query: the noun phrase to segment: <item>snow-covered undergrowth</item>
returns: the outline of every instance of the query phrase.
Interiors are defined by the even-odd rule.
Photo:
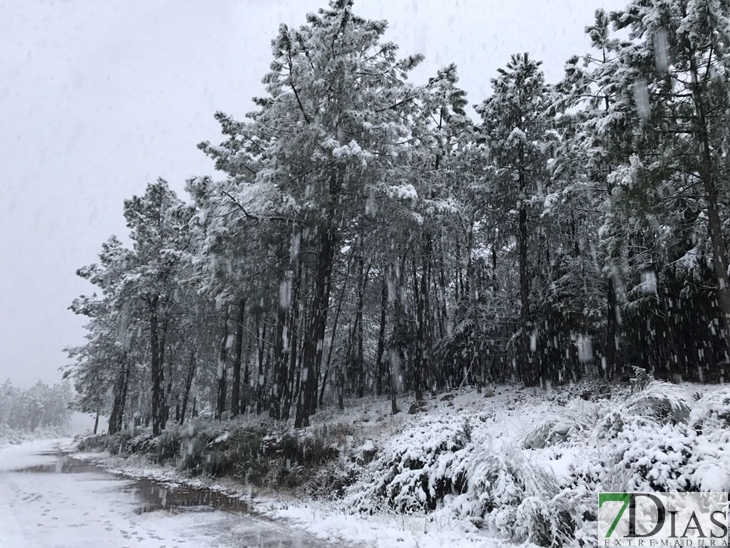
[[[517,543],[528,541],[541,546],[596,545],[596,504],[598,491],[730,491],[730,389],[653,382],[639,392],[599,385],[563,388],[547,394],[505,390],[489,398],[479,398],[473,393],[458,395],[447,408],[440,402],[389,440],[383,440],[379,455],[365,468],[357,482],[348,488],[342,504],[366,513],[377,513],[384,506],[401,513],[424,512],[463,520]]]
[[[316,414],[314,427],[297,432],[275,423],[239,420],[228,423],[199,423],[168,431],[155,441],[147,434],[112,439],[105,447],[167,464],[167,480],[195,475],[232,477],[239,482],[241,496],[251,497],[250,485],[270,488],[259,500],[259,511],[291,519],[322,537],[400,546],[450,546],[502,545],[505,541],[546,546],[596,546],[597,491],[730,491],[730,388],[719,386],[681,385],[653,382],[640,391],[597,383],[586,383],[549,390],[496,387],[481,394],[473,390],[457,391],[430,399],[419,413],[391,416],[386,400],[358,400],[345,413],[325,409]],[[113,466],[124,469],[117,459]]]
[[[137,463],[172,466],[184,476],[209,478],[228,477],[246,484],[274,489],[294,489],[310,483],[315,486],[322,467],[340,457],[340,448],[350,434],[346,426],[339,424],[331,426],[324,425],[303,431],[293,431],[273,421],[255,418],[251,420],[241,419],[223,422],[205,420],[196,420],[186,425],[170,427],[157,437],[152,436],[149,428],[140,429],[134,433],[123,431],[113,435],[92,437],[82,440],[76,448],[80,451],[104,450],[112,455],[135,459]],[[115,459],[115,466],[121,464],[120,459]],[[328,488],[334,482],[328,481]]]

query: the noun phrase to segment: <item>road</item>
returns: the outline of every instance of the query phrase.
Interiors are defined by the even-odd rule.
[[[168,489],[156,484],[126,480],[60,454],[60,446],[69,440],[56,440],[29,443],[0,450],[0,548],[246,548],[323,547],[327,544],[282,524],[247,514],[244,505],[237,506],[213,493],[196,492],[192,495],[183,491]]]

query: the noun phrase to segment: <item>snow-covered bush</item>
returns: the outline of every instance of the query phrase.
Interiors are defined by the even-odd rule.
[[[166,461],[175,459],[179,453],[181,445],[181,433],[177,430],[170,430],[162,433],[156,440],[156,445],[157,459],[158,463],[162,463]]]
[[[730,485],[730,425],[726,421],[730,414],[730,390],[713,391],[701,397],[695,402],[689,392],[680,386],[652,381],[643,391],[631,396],[613,411],[611,416],[619,417],[621,426],[607,445],[612,456],[608,463],[606,482],[621,490],[690,491],[726,490]]]
[[[640,391],[630,396],[623,406],[625,413],[650,418],[662,424],[667,422],[676,423],[685,422],[689,419],[692,403],[692,398],[688,392],[680,386],[661,381],[651,381]]]
[[[616,441],[612,450],[616,457],[613,473],[622,479],[624,491],[648,491],[671,492],[694,491],[690,476],[692,467],[694,435],[686,426],[665,425],[658,427],[649,422],[636,420],[626,425]]]
[[[338,459],[330,462],[315,470],[304,486],[304,493],[308,496],[318,499],[322,499],[327,500],[341,498],[345,493],[347,488],[353,484],[357,478],[358,470],[349,459]]]
[[[463,423],[447,420],[426,418],[418,427],[409,430],[394,438],[384,452],[371,463],[372,468],[385,471],[384,475],[377,477],[361,500],[361,510],[371,511],[383,501],[393,510],[406,513],[421,510],[434,510],[446,495],[457,495],[463,492],[466,486],[466,472],[462,466],[468,443]],[[373,500],[377,501],[375,505],[371,504]]]
[[[179,466],[195,475],[202,474],[213,476],[229,475],[245,480],[255,480],[266,473],[264,462],[260,458],[260,450],[265,431],[252,427],[236,427],[229,424],[227,429],[218,424],[207,425],[199,423],[178,429],[175,435],[179,438]]]
[[[542,546],[589,546],[597,544],[596,505],[598,491],[726,491],[730,489],[730,389],[721,389],[694,396],[688,387],[651,380],[639,391],[623,386],[587,398],[575,396],[598,393],[594,390],[559,389],[532,399],[528,391],[518,391],[489,421],[478,420],[483,414],[483,403],[462,415],[445,413],[421,415],[388,441],[370,464],[364,464],[360,479],[346,490],[345,505],[371,514],[386,508],[397,513],[443,512],[515,542],[529,542]],[[470,424],[468,436],[463,424]]]
[[[494,531],[519,541],[526,540],[533,540],[535,536],[544,537],[544,530],[550,518],[546,504],[557,492],[557,486],[553,477],[542,469],[527,462],[520,451],[511,451],[504,445],[488,440],[485,444],[478,447],[471,454],[467,466],[470,498],[473,504],[468,509],[470,514],[484,517],[489,528]]]
[[[459,506],[459,512],[466,515],[483,517],[487,528],[517,542],[529,541],[541,546],[562,546],[575,537],[577,531],[583,531],[586,521],[595,521],[593,505],[595,498],[590,474],[584,474],[568,482],[559,477],[550,466],[550,459],[536,455],[529,451],[516,451],[512,445],[498,440],[487,439],[472,452],[466,465],[468,471],[468,498]]]
[[[133,439],[131,434],[127,431],[122,431],[112,435],[104,435],[92,436],[82,439],[77,446],[77,450],[84,452],[106,451],[113,455],[127,452],[131,452],[127,444]]]
[[[603,416],[602,412],[606,408],[606,404],[601,405],[591,402],[580,400],[574,400],[569,402],[563,407],[556,409],[540,421],[536,427],[532,429],[524,436],[523,445],[524,449],[542,449],[557,444],[566,442],[570,439],[582,439],[593,431],[597,423]]]
[[[134,438],[129,431],[123,431],[110,436],[106,435],[87,438],[77,447],[82,451],[105,450],[113,454],[142,455],[158,463],[172,462],[181,470],[193,475],[228,476],[257,486],[298,488],[314,480],[323,490],[326,484],[332,493],[339,493],[354,480],[354,471],[328,477],[324,470],[337,471],[329,466],[342,456],[346,438],[350,435],[349,429],[344,425],[324,426],[309,429],[305,432],[291,432],[267,421],[210,421],[199,419],[182,426],[171,426],[155,438],[148,429],[141,429]]]
[[[727,432],[730,427],[730,388],[699,396],[690,417],[690,422],[693,428],[700,434],[704,432]]]
[[[730,492],[730,387],[703,395],[697,402],[690,416],[689,427],[696,435],[693,451],[697,461],[691,474],[692,484],[702,491],[711,491]]]

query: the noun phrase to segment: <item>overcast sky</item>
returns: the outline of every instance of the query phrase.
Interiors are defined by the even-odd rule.
[[[325,5],[325,0],[0,0],[0,329],[0,378],[25,386],[37,381],[56,382],[67,359],[61,348],[83,342],[83,320],[66,309],[74,297],[94,289],[74,275],[76,268],[95,261],[101,242],[112,234],[125,235],[122,200],[143,192],[147,183],[162,175],[180,194],[187,177],[212,173],[211,162],[195,148],[200,140],[220,141],[213,113],[218,109],[241,117],[252,108],[250,97],[262,94],[261,80],[270,62],[270,43],[281,21],[293,25],[303,24],[305,14]],[[621,0],[511,0],[361,0],[354,5],[358,14],[391,22],[387,38],[399,44],[403,54],[424,53],[426,60],[413,77],[417,84],[451,61],[456,63],[472,104],[487,96],[491,79],[512,53],[527,51],[543,62],[548,81],[558,81],[565,60],[573,54],[587,52],[589,44],[582,30],[592,21],[595,8],[617,9],[626,3]]]

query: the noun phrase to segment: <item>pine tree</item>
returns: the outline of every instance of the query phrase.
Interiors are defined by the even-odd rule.
[[[172,327],[173,318],[171,314],[179,284],[179,267],[185,261],[192,242],[188,227],[191,211],[169,188],[166,182],[161,179],[147,187],[145,194],[125,201],[124,213],[133,243],[133,254],[123,282],[134,295],[145,304],[148,326],[151,385],[151,416],[154,434],[158,435],[163,428],[166,418],[166,403],[164,381],[165,352],[167,347],[167,337]]]
[[[415,96],[404,82],[408,71],[421,59],[416,57],[397,60],[397,45],[380,41],[387,25],[382,21],[367,21],[352,13],[352,1],[331,1],[330,8],[308,16],[307,24],[297,29],[281,26],[273,45],[272,71],[263,78],[269,97],[255,100],[261,109],[251,115],[252,126],[241,126],[242,142],[255,142],[260,167],[255,176],[258,184],[274,184],[277,194],[277,221],[289,220],[298,227],[293,237],[302,239],[301,245],[312,249],[315,259],[311,274],[311,317],[305,334],[296,425],[305,426],[316,407],[318,380],[323,353],[332,283],[332,268],[342,241],[342,231],[347,222],[364,213],[368,197],[382,188],[382,174],[404,150],[399,152],[398,143],[411,137],[406,113],[411,107]]]
[[[549,137],[548,109],[551,103],[550,91],[540,67],[541,63],[533,60],[526,54],[513,55],[506,68],[499,70],[499,77],[492,81],[493,95],[478,107],[490,160],[495,168],[494,181],[498,192],[504,196],[503,201],[514,205],[517,221],[514,231],[517,243],[521,311],[517,367],[518,376],[529,386],[540,381],[530,351],[530,338],[534,325],[530,309],[530,253],[529,249],[531,206],[536,195],[540,194],[548,181]]]

